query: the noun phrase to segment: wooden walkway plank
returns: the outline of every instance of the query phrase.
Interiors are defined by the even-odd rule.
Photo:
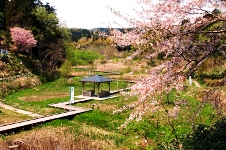
[[[54,108],[59,108],[71,111],[73,110],[74,112],[75,110],[88,109],[86,108],[78,107],[70,105],[72,103],[68,102],[61,102],[63,103],[50,104],[47,106],[56,107]],[[73,104],[81,102],[88,101],[92,100],[92,98],[85,98],[83,99],[75,100]]]
[[[0,126],[0,133],[5,132],[9,130],[11,130],[27,126],[40,123],[43,123],[47,121],[51,121],[52,120],[66,117],[78,114],[92,110],[90,109],[78,109],[74,111],[69,111],[64,113],[48,116],[40,118],[30,120],[26,120],[21,122],[16,122],[12,124],[8,124],[6,125]]]
[[[44,123],[48,121],[51,121],[56,119],[68,117],[85,112],[90,111],[93,109],[79,107],[71,106],[70,104],[70,100],[69,102],[65,102],[54,104],[49,104],[49,106],[64,109],[68,110],[70,111],[58,114],[42,117],[41,117],[34,119],[17,122],[0,126],[0,134],[5,133],[9,132],[7,131],[12,131],[16,129],[19,129],[38,124]],[[80,95],[75,97],[80,98],[79,100],[75,100],[73,104],[76,103],[92,100],[103,100],[111,98],[115,98],[118,96],[111,96],[103,98],[93,97],[87,97]],[[126,89],[118,89],[120,90],[111,91],[111,94],[114,94],[122,91]],[[26,113],[28,112],[24,112],[22,113]]]

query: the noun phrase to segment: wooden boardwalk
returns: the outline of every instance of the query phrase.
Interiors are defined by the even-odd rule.
[[[43,123],[57,119],[64,118],[68,118],[78,114],[82,113],[93,110],[89,108],[76,107],[70,105],[70,102],[63,102],[61,103],[53,104],[49,104],[49,106],[63,109],[64,109],[69,111],[63,113],[47,116],[43,117],[37,116],[35,117],[39,117],[39,118],[16,122],[10,124],[2,125],[0,127],[0,134],[14,133],[25,129],[30,128]],[[77,96],[74,96],[80,99],[74,101],[74,103],[76,103],[93,100],[104,100],[117,97],[118,96],[111,96],[103,98],[93,97],[87,97],[81,95]],[[120,89],[118,90],[109,92],[112,94],[115,94],[128,89]]]
[[[50,104],[49,105],[49,106],[57,108],[59,108],[70,111],[81,110],[88,109],[86,108],[85,108],[73,106],[70,105],[70,102],[66,102],[64,103]]]
[[[89,111],[92,109],[78,108],[76,109],[75,110],[62,113],[49,116],[39,118],[35,119],[27,120],[19,122],[11,123],[13,124],[8,124],[1,126],[0,127],[0,134],[9,133],[17,130],[17,131],[21,129],[22,128],[36,126],[37,124],[41,124],[46,122],[51,121],[55,119],[70,117],[75,115],[78,114]]]
[[[72,107],[70,102],[60,102],[62,103],[51,104],[47,105],[49,106],[57,108],[61,108],[62,109],[72,111],[77,110],[81,109],[79,110],[88,109],[86,108],[79,107],[73,106]],[[76,100],[73,101],[75,102],[71,104],[73,104],[77,103],[82,102],[93,100],[93,98],[91,97],[86,97],[88,98],[83,98]]]

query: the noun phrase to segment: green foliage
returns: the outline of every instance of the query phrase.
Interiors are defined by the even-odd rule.
[[[224,118],[221,119],[210,126],[209,125],[201,124],[197,125],[193,130],[193,133],[190,135],[188,137],[184,142],[184,147],[185,149],[198,150],[208,149],[209,150],[221,150],[225,149],[226,145],[226,134],[225,136],[226,128],[226,119]]]
[[[10,32],[4,30],[0,30],[0,37],[4,39],[5,40],[1,41],[1,45],[3,42],[3,44],[6,48],[10,48],[11,40],[12,40]]]
[[[0,31],[2,27],[3,28],[5,23],[4,19],[4,15],[0,10]]]
[[[58,24],[59,20],[58,19],[54,13],[49,13],[46,9],[45,7],[38,7],[35,9],[33,9],[32,14],[34,14],[37,18],[38,21],[42,21],[46,26],[50,27],[55,25]]]
[[[69,31],[69,29],[61,24],[59,25],[61,26],[59,30],[60,30],[61,34],[62,37],[65,42],[71,42],[72,41],[71,34]]]
[[[65,61],[63,65],[62,65],[60,69],[60,73],[63,78],[65,78],[69,77],[72,65],[71,62],[67,60],[68,61]]]
[[[5,9],[5,13],[6,23],[7,28],[12,27],[19,26],[23,28],[26,28],[32,25],[34,17],[31,13],[32,11],[38,3],[37,0],[12,0],[7,2],[4,11]]]
[[[1,0],[0,3],[0,13],[3,13],[4,11],[5,6],[8,0]]]
[[[18,59],[20,59],[22,63],[22,67],[23,66],[30,70],[33,74],[38,75],[40,75],[40,71],[38,67],[37,68],[38,62],[37,61],[31,58],[27,57],[23,55],[17,55]]]
[[[142,120],[144,121],[135,122],[137,121],[131,122],[131,123],[127,125],[126,129],[122,130],[122,133],[126,135],[141,136],[141,137],[150,138],[155,138],[156,134],[156,130],[149,130],[152,129],[156,128],[153,125],[155,124],[151,124],[148,120]]]
[[[75,48],[73,49],[86,50],[90,49],[101,54],[102,55],[104,55],[106,59],[112,58],[119,54],[118,51],[114,45],[113,47],[113,40],[110,38],[99,37],[98,32],[95,32],[91,31],[91,37],[85,34],[77,35],[74,37],[78,40],[75,40],[71,45]],[[85,29],[73,29],[76,30],[81,31],[85,31]],[[88,32],[90,32],[89,30]]]
[[[82,65],[93,64],[95,60],[98,60],[96,59],[100,58],[100,54],[91,50],[75,50],[67,49],[67,56],[68,60],[72,62],[72,65]]]
[[[31,12],[35,17],[36,15],[36,21],[40,24],[36,24],[40,26],[36,26],[32,29],[36,32],[38,32],[38,34],[36,34],[36,38],[41,42],[44,44],[45,43],[49,43],[48,40],[50,41],[50,42],[55,40],[58,35],[58,39],[59,37],[59,36],[57,32],[60,32],[58,27],[57,26],[59,22],[59,20],[56,15],[56,14],[52,12],[48,12],[45,7],[40,7],[40,6],[36,8]],[[46,36],[44,36],[41,34],[39,33],[42,33]]]
[[[90,64],[94,63],[94,61],[98,59],[100,55],[98,55],[100,54],[91,50],[89,50],[85,51],[85,53],[83,55],[83,59],[85,59],[88,64]]]
[[[164,57],[167,55],[163,52],[162,52],[158,54],[158,59],[160,60],[164,60]]]
[[[95,111],[85,113],[77,116],[75,118],[76,121],[82,122],[87,124],[90,125],[97,127],[102,128],[106,130],[117,130],[117,129],[123,122],[125,118],[124,118],[119,115],[114,115],[109,113],[96,110],[93,110]]]
[[[50,122],[43,125],[41,126],[49,126],[50,125],[54,127],[66,126],[70,126],[73,124],[69,121],[71,120],[65,119],[58,119],[54,120]]]
[[[123,72],[128,73],[130,73],[132,70],[131,66],[127,66],[129,67],[125,68]]]

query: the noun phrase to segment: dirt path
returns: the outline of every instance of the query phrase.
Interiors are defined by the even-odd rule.
[[[4,108],[5,109],[6,109],[19,113],[27,115],[33,117],[44,117],[41,115],[37,114],[23,110],[15,108],[11,106],[4,104],[0,102],[0,107]]]
[[[197,81],[193,80],[194,83],[196,87],[201,87],[201,86]]]

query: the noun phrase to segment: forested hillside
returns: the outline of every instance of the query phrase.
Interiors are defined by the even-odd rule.
[[[53,77],[53,75],[63,62],[65,58],[65,49],[63,45],[64,43],[63,41],[66,36],[63,31],[65,29],[59,27],[59,21],[56,15],[55,10],[52,6],[48,4],[44,4],[38,0],[13,0],[9,1],[5,0],[1,0],[0,19],[0,32],[1,42],[0,47],[8,50],[12,53],[18,54],[22,54],[29,57],[35,61],[34,65],[36,69],[35,72],[49,79]],[[23,37],[22,34],[28,31],[31,33],[30,37],[33,37],[35,40],[33,45],[31,45],[31,40],[27,42],[22,41],[29,37]],[[11,37],[12,32],[14,27],[18,27],[14,32],[16,38]],[[23,28],[25,30],[19,30]]]

